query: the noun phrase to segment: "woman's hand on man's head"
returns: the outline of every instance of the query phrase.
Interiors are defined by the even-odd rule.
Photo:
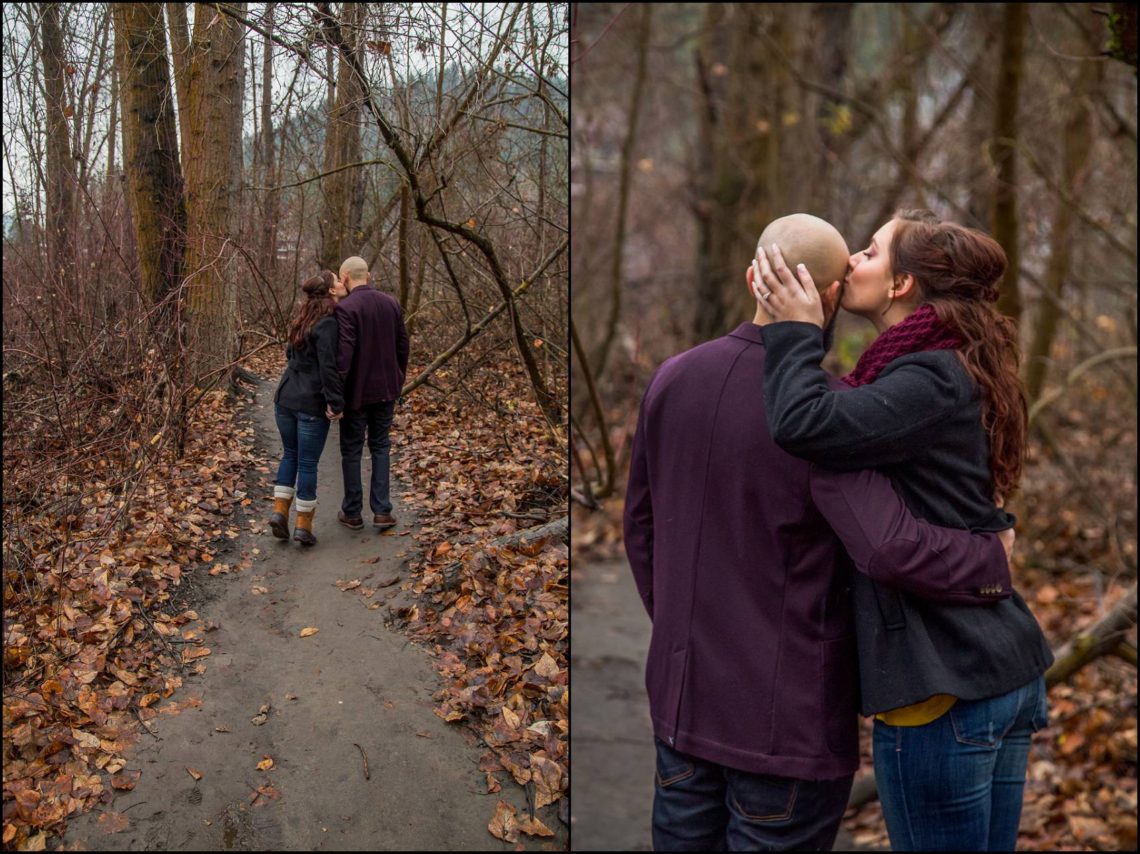
[[[767,314],[777,321],[798,321],[811,323],[822,328],[825,321],[823,302],[810,274],[803,264],[797,266],[798,279],[787,266],[778,246],[773,245],[773,257],[770,263],[762,246],[758,246],[752,266],[751,286],[754,294]],[[837,291],[839,283],[835,282],[831,287]]]

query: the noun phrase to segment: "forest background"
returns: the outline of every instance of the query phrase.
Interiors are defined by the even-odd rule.
[[[413,352],[397,427],[397,477],[412,485],[422,525],[413,570],[424,603],[404,616],[409,630],[440,657],[439,717],[470,727],[500,756],[484,770],[505,769],[547,803],[560,799],[568,784],[567,596],[568,18],[567,4],[16,3],[3,6],[3,281],[4,847],[37,850],[61,832],[67,817],[134,783],[122,758],[139,727],[182,682],[172,670],[206,654],[184,593],[196,576],[241,570],[216,558],[218,547],[267,512],[267,497],[243,492],[244,475],[271,462],[255,458],[236,414],[254,377],[275,382],[283,367],[284,334],[303,280],[357,253],[404,309]]]
[[[995,235],[1010,259],[999,308],[1020,322],[1024,377],[1030,403],[1031,443],[1021,490],[1010,503],[1019,520],[1013,566],[1014,581],[1041,623],[1059,660],[1049,673],[1050,726],[1033,741],[1020,846],[1031,849],[1134,849],[1136,842],[1136,83],[1136,17],[1128,4],[811,4],[581,4],[572,12],[572,496],[574,588],[602,583],[593,567],[622,556],[620,519],[629,452],[641,395],[650,374],[665,358],[750,320],[755,306],[743,280],[758,234],[769,220],[797,210],[832,221],[855,250],[898,208],[920,206]],[[887,845],[871,775],[857,780],[845,827],[861,845]],[[874,334],[871,326],[845,314],[827,368],[849,370]],[[864,772],[871,767],[864,721]]]

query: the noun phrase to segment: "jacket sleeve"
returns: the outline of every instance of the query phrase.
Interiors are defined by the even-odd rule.
[[[926,432],[938,430],[945,417],[961,407],[966,391],[956,365],[927,353],[919,363],[907,362],[885,371],[873,384],[837,391],[831,388],[821,363],[825,355],[822,331],[811,323],[782,322],[765,325],[763,335],[766,351],[764,374],[764,397],[771,435],[779,446],[796,457],[845,471],[905,462]]]
[[[316,338],[317,357],[323,394],[326,402],[335,414],[344,411],[344,378],[338,370],[338,330],[339,324],[322,319]]]
[[[342,306],[338,305],[335,311],[335,316],[337,321],[339,342],[337,346],[336,361],[336,368],[342,376],[346,376],[351,366],[353,353],[356,343],[356,319],[354,315]]]
[[[1012,582],[1003,546],[995,533],[978,533],[933,525],[912,515],[885,475],[870,469],[852,472],[836,472],[811,466],[809,478],[812,499],[851,556],[858,571],[877,581],[923,598],[960,604],[986,605],[1011,596]]]
[[[632,453],[623,516],[624,542],[627,555],[641,599],[651,620],[653,616],[653,510],[648,471],[646,425],[646,400],[643,399],[632,447]]]

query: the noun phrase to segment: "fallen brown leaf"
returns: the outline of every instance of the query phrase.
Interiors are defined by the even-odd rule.
[[[318,633],[320,628],[314,627],[304,627],[300,632],[299,636],[302,638],[309,637]]]
[[[525,817],[517,821],[518,830],[526,834],[533,836],[551,837],[554,835],[552,831],[536,817]]]
[[[129,818],[120,812],[104,812],[96,820],[105,834],[111,834],[120,832],[126,829],[129,825]]]
[[[111,781],[111,785],[113,789],[128,791],[133,789],[141,775],[141,770],[136,770],[132,771],[123,771],[112,776]]]
[[[195,769],[187,767],[186,770],[195,781],[201,780],[203,776],[201,772]]]
[[[517,811],[515,807],[500,799],[497,803],[495,813],[488,825],[488,830],[493,836],[508,842],[514,842],[518,840],[518,824],[515,816]]]

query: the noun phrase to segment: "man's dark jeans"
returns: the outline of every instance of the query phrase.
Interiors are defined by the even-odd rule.
[[[360,410],[346,410],[340,423],[340,441],[344,490],[342,509],[346,516],[357,517],[361,515],[363,498],[360,467],[362,451],[366,432],[372,465],[369,500],[373,514],[391,514],[392,508],[389,495],[390,473],[390,446],[389,431],[393,418],[395,401],[386,401],[363,406]]]
[[[654,851],[830,850],[835,840],[852,786],[853,775],[831,780],[805,780],[741,771],[676,751],[657,738],[657,768],[652,831]]]

